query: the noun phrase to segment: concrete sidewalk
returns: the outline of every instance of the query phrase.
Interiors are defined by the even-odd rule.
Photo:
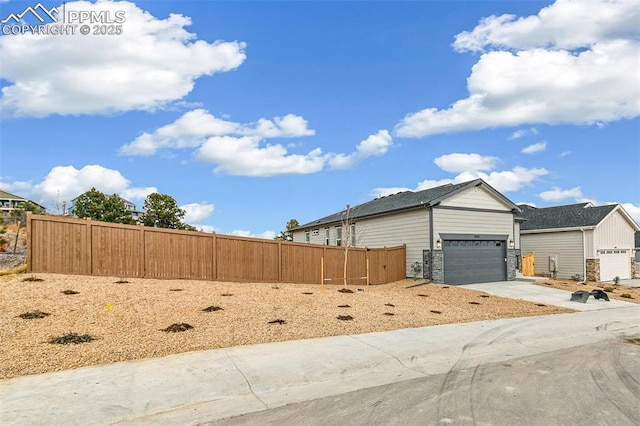
[[[0,422],[4,425],[47,424],[51,425],[162,424],[190,425],[385,384],[470,368],[482,364],[497,362],[624,337],[640,336],[640,305],[628,304],[613,308],[566,314],[447,325],[357,335],[284,342],[180,354],[161,358],[117,363],[0,381]],[[539,291],[552,290],[541,286]],[[494,284],[493,289],[506,286]]]

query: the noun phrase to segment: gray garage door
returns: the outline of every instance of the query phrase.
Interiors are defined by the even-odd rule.
[[[450,284],[463,284],[506,280],[506,246],[505,241],[493,240],[444,240],[443,245],[444,269],[444,282]]]

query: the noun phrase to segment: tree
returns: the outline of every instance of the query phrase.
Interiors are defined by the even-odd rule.
[[[291,231],[299,226],[299,222],[295,219],[292,219],[287,222],[286,227],[286,231],[281,231],[274,239],[278,240],[291,241],[293,240],[293,232],[291,232]]]
[[[183,209],[179,208],[175,199],[169,195],[156,193],[153,193],[148,195],[144,203],[144,207],[145,213],[143,219],[143,225],[162,228],[185,230],[197,230],[193,226],[183,223],[182,221],[186,213]]]
[[[352,245],[353,240],[355,239],[355,235],[352,235],[352,221],[350,217],[351,209],[349,205],[347,205],[345,210],[342,212],[341,225],[339,229],[341,240],[341,244],[344,249],[344,254],[343,277],[344,288],[347,288],[347,282],[348,280],[347,275],[348,257],[349,249]]]
[[[28,211],[35,214],[43,214],[44,210],[37,205],[29,201],[26,201],[20,205],[10,212],[10,217],[18,226],[15,237],[13,248],[13,253],[16,253],[19,237],[20,231],[22,227],[26,226],[26,216]]]
[[[106,222],[126,224],[134,224],[135,221],[131,215],[126,209],[123,199],[115,194],[109,196],[93,188],[82,194],[75,200],[74,209],[75,215],[80,218],[88,218]]]

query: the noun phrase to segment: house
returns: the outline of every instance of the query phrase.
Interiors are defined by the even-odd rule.
[[[131,215],[133,219],[137,222],[139,222],[142,218],[144,216],[144,212],[137,209],[135,204],[125,199],[121,198],[123,200],[125,208],[126,211],[130,212]]]
[[[634,256],[634,232],[640,229],[633,219],[619,204],[595,206],[591,203],[581,203],[569,205],[541,208],[521,205],[521,249],[523,254],[535,253],[534,270],[536,275],[546,275],[592,281],[610,281],[617,277],[621,279],[631,278],[635,262],[630,261]]]
[[[640,277],[640,231],[636,231],[638,232],[635,232],[635,272],[635,277]]]
[[[132,217],[135,221],[137,223],[141,221],[143,216],[144,216],[144,212],[137,209],[135,204],[121,197],[120,198],[124,204],[125,210],[130,213]],[[75,197],[71,202],[69,207],[65,213],[70,215],[75,216],[75,204],[78,197]]]
[[[45,207],[38,204],[25,198],[12,194],[6,191],[0,190],[0,215],[4,218],[9,217],[10,213],[17,208],[23,205],[24,203],[29,202],[37,206],[44,212],[46,209]]]
[[[438,283],[456,284],[510,280],[515,279],[519,249],[519,238],[518,225],[513,218],[521,211],[516,205],[481,179],[458,184],[449,184],[421,191],[406,191],[378,198],[302,225],[292,230],[294,242],[334,245],[345,245],[373,248],[406,244],[406,277],[412,277],[416,274]]]

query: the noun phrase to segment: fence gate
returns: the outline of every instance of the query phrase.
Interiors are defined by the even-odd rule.
[[[532,252],[522,256],[522,269],[523,275],[527,276],[531,276],[535,275],[534,271],[534,267],[535,253]]]

